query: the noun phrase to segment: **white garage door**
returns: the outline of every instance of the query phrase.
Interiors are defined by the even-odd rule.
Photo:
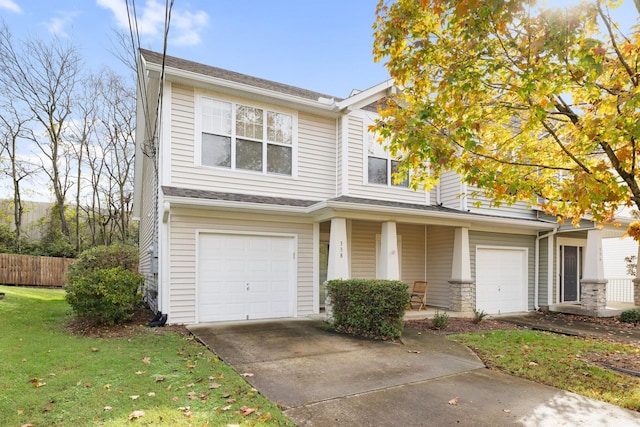
[[[294,238],[288,237],[222,234],[200,234],[198,252],[198,320],[201,322],[289,317],[293,315],[293,301],[295,277]]]
[[[518,248],[478,248],[476,259],[476,310],[483,310],[489,314],[494,314],[527,311],[527,250]]]

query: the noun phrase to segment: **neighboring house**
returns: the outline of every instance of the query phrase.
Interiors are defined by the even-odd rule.
[[[427,304],[455,311],[483,310],[489,313],[523,312],[562,302],[579,302],[594,312],[603,308],[598,296],[605,290],[600,243],[603,236],[619,236],[621,229],[599,230],[588,221],[579,229],[559,224],[539,211],[520,204],[503,208],[475,207],[478,200],[454,173],[447,173],[431,192],[410,190],[405,183],[393,183],[391,176],[397,164],[367,130],[377,116],[376,105],[395,89],[389,81],[342,99],[176,58],[141,49],[139,68],[138,118],[134,215],[140,219],[141,270],[147,278],[145,293],[151,306],[168,314],[170,323],[183,323],[305,316],[319,312],[324,304],[323,281],[335,278],[374,278],[428,281]]]
[[[50,210],[56,204],[51,202],[46,202],[30,201],[22,201],[23,209],[21,233],[22,237],[30,241],[38,241],[43,237],[43,233],[41,225],[43,219],[50,217],[51,213]],[[13,200],[8,199],[0,200],[0,209],[3,213],[3,222],[9,225],[11,231],[15,231],[14,210]]]

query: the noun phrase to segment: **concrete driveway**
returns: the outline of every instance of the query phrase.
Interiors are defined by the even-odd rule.
[[[640,413],[628,411],[618,407],[488,370],[470,350],[441,336],[406,329],[401,343],[375,342],[343,336],[327,331],[323,321],[304,319],[288,319],[280,321],[205,324],[189,326],[190,331],[238,372],[254,374],[246,379],[265,396],[282,407],[287,415],[299,426],[507,426],[640,426]]]

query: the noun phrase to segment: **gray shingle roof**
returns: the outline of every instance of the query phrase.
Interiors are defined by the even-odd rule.
[[[337,102],[343,99],[329,95],[263,79],[207,65],[170,56],[166,56],[165,61],[165,66],[200,74],[206,76],[218,78],[236,83],[245,84],[250,86],[273,91],[306,99],[317,100],[321,97],[326,98],[334,98]],[[162,65],[162,54],[144,49],[140,49],[140,53],[147,62]]]
[[[162,190],[165,196],[203,199],[208,200],[219,200],[250,203],[300,207],[308,207],[319,202],[321,200],[311,200],[293,199],[278,197],[274,197],[233,193],[218,192],[214,191],[189,189],[169,186],[163,186]]]

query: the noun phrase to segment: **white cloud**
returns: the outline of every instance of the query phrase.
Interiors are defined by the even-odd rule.
[[[0,9],[4,9],[17,13],[21,13],[22,11],[19,5],[12,0],[0,0]]]
[[[76,11],[71,12],[58,12],[57,16],[52,17],[49,21],[45,23],[46,26],[49,32],[55,35],[62,37],[69,37],[66,28],[73,23],[74,18],[80,15],[80,12]]]
[[[174,7],[172,11],[169,34],[170,41],[178,45],[195,45],[201,42],[200,34],[208,22],[208,14],[204,11],[193,12],[183,9],[179,10]],[[136,10],[137,20],[137,30],[141,36],[147,36],[156,40],[162,40],[164,34],[165,12],[165,3],[157,0],[146,0],[143,7]],[[120,27],[129,31],[129,19],[126,0],[96,0],[97,5],[111,11]],[[133,16],[133,10],[129,9],[131,13]]]

